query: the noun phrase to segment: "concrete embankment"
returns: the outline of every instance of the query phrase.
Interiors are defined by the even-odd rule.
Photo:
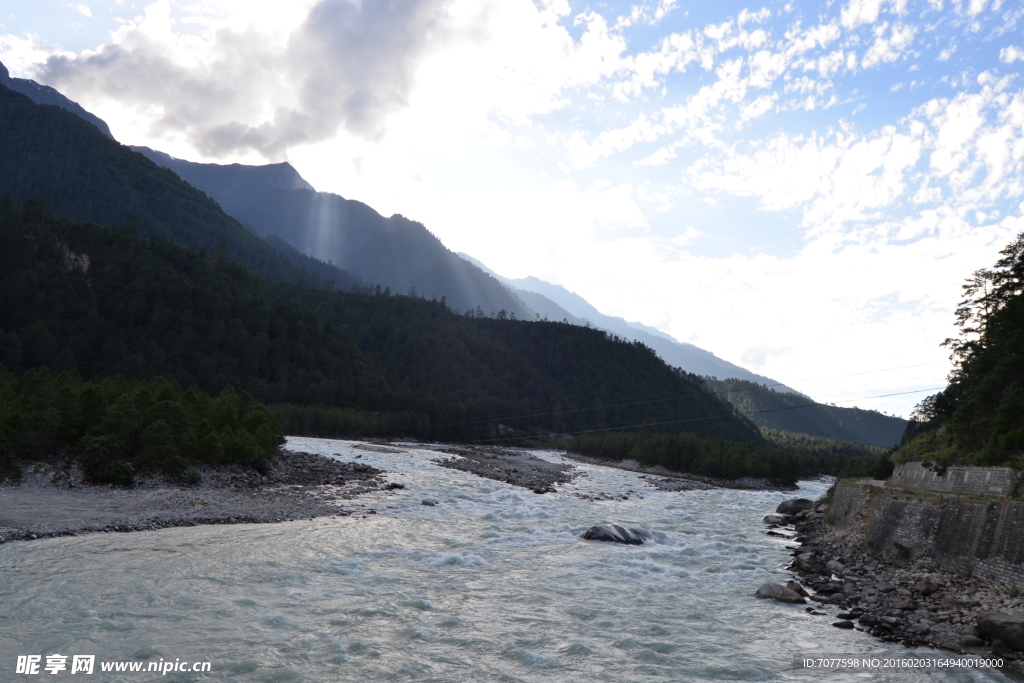
[[[922,467],[920,462],[898,465],[889,483],[867,480],[838,483],[830,505],[828,521],[837,537],[860,537],[865,545],[884,557],[900,562],[931,560],[937,569],[965,574],[987,582],[1012,588],[1024,588],[1024,501],[1015,498],[1021,486],[1020,473],[1009,468],[951,467],[941,474]]]

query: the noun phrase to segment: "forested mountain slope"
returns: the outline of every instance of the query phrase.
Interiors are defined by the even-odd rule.
[[[673,370],[642,345],[614,339],[600,331],[557,323],[516,321],[457,315],[441,304],[413,297],[337,291],[263,280],[238,265],[158,238],[141,239],[132,227],[110,228],[60,219],[29,203],[20,213],[9,201],[0,206],[0,302],[0,360],[15,372],[37,367],[77,368],[86,379],[116,375],[144,379],[163,374],[216,395],[229,384],[267,403],[313,404],[400,416],[394,423],[397,434],[449,439],[490,438],[502,424],[517,430],[573,431],[658,425],[662,431],[679,431],[760,443],[758,429],[710,391],[700,378]]]
[[[274,235],[301,252],[331,263],[358,275],[368,283],[389,288],[392,292],[405,294],[413,291],[426,298],[444,298],[449,306],[460,311],[479,308],[488,316],[503,311],[520,319],[533,319],[530,308],[492,277],[450,251],[421,224],[398,215],[385,218],[365,204],[333,194],[316,192],[288,163],[258,166],[203,164],[181,160],[144,147],[134,148],[158,164],[173,171],[190,184],[212,196],[226,212],[260,235]]]
[[[756,383],[735,379],[717,380],[709,379],[708,383],[722,397],[734,405],[760,427],[876,446],[891,447],[898,444],[907,424],[907,420],[873,411],[816,404],[809,398],[799,394],[778,391]]]
[[[34,103],[52,105],[57,106],[76,115],[92,124],[106,136],[113,139],[112,135],[106,122],[88,111],[53,88],[28,79],[11,78],[7,67],[0,63],[0,85],[29,97]]]
[[[132,216],[141,235],[156,235],[175,242],[203,248],[211,253],[222,250],[228,257],[263,276],[290,281],[327,284],[345,288],[359,284],[359,280],[334,267],[301,254],[286,245],[269,246],[220,209],[214,201],[167,170],[114,141],[80,117],[56,106],[36,104],[26,97],[0,85],[0,197],[11,197],[18,205],[28,200],[43,200],[48,208],[67,217],[110,225],[124,225]]]

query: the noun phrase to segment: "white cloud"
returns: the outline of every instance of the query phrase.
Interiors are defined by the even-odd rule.
[[[870,68],[884,62],[893,62],[900,58],[912,42],[916,32],[913,26],[897,23],[892,25],[888,37],[884,34],[886,30],[890,28],[888,24],[882,24],[876,31],[876,40],[865,54],[861,64],[863,68]]]
[[[1024,61],[1024,50],[1012,45],[1004,48],[1000,51],[1000,60],[1007,64],[1012,64],[1018,61]]]

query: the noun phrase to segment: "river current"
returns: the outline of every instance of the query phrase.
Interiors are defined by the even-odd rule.
[[[386,470],[407,488],[359,501],[376,514],[266,525],[211,526],[18,542],[0,545],[0,680],[327,682],[340,681],[812,681],[827,676],[792,670],[793,656],[802,653],[868,653],[906,656],[911,651],[828,625],[835,619],[807,614],[802,606],[755,599],[752,594],[763,582],[786,580],[784,541],[766,536],[760,519],[793,493],[722,490],[661,493],[630,471],[583,465],[577,481],[544,495],[431,464],[440,454],[408,444],[401,453],[370,452],[351,442],[290,438],[288,447],[365,462]],[[211,673],[107,673],[16,675],[17,655],[96,654],[99,661],[211,661]],[[827,674],[829,680],[900,681],[1006,681],[998,672],[875,672]],[[604,521],[647,529],[653,538],[640,548],[582,541],[583,530]],[[802,482],[798,495],[815,499],[825,491],[822,482]],[[627,494],[628,500],[592,501],[575,494]],[[555,452],[538,455],[561,462]]]

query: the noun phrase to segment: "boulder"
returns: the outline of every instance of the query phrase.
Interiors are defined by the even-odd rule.
[[[804,498],[797,498],[784,501],[777,507],[776,512],[780,514],[789,515],[794,515],[799,512],[809,509],[813,507],[813,502]]]
[[[1018,651],[1024,650],[1024,614],[1010,614],[1003,612],[986,612],[978,616],[976,633],[981,637],[987,640],[1001,640],[1009,646]]]
[[[845,570],[845,566],[841,563],[835,560],[831,560],[826,563],[826,569],[835,574],[841,574]]]
[[[925,596],[928,596],[940,589],[939,585],[929,578],[924,578],[914,584],[912,588],[913,591],[920,593]]]
[[[792,580],[787,582],[786,587],[798,594],[804,597],[809,597],[810,594],[797,582]]]
[[[774,599],[781,602],[802,604],[806,604],[805,598],[794,590],[780,584],[775,584],[769,583],[761,586],[755,593],[755,597],[762,599]]]
[[[787,517],[781,515],[773,514],[769,514],[764,517],[763,523],[768,524],[773,524],[781,526],[786,525],[788,522]]]
[[[976,636],[968,634],[961,637],[960,641],[960,645],[965,648],[975,647],[979,647],[983,645],[984,641]]]
[[[799,570],[810,573],[819,574],[824,571],[824,566],[818,558],[812,553],[807,552],[797,555],[794,561],[794,567]]]
[[[854,623],[848,620],[842,620],[831,624],[835,627],[843,629],[854,629]]]
[[[879,580],[875,586],[875,588],[878,592],[885,593],[890,593],[896,590],[895,586],[883,580]]]
[[[583,540],[590,540],[635,545],[643,545],[646,536],[645,533],[637,529],[627,528],[617,524],[601,524],[589,528],[583,535]]]

